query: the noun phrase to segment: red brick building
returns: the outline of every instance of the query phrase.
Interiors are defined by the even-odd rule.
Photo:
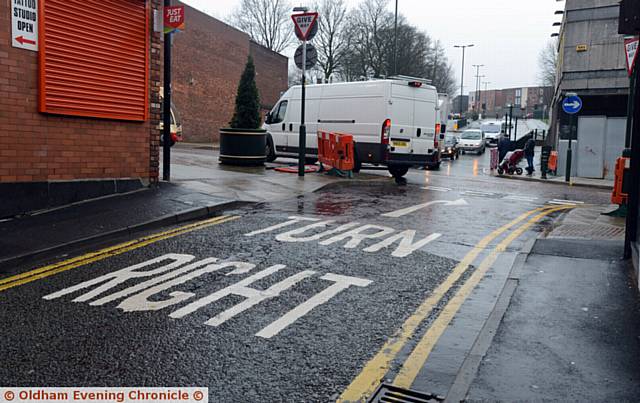
[[[227,126],[233,115],[236,93],[239,80],[249,55],[253,56],[256,67],[256,78],[263,108],[268,111],[277,101],[281,93],[288,88],[288,58],[251,41],[248,35],[204,13],[185,5],[186,15],[186,30],[175,35],[172,64],[173,82],[173,100],[182,120],[184,141],[209,143],[218,141],[218,129]]]
[[[69,2],[65,0],[44,0],[16,3],[12,0],[0,0],[0,152],[0,218],[143,187],[158,182],[163,38],[155,30],[162,15],[162,2],[158,0],[125,0]],[[287,85],[287,58],[250,42],[247,35],[187,6],[186,32],[175,35],[174,50],[174,102],[182,115],[186,140],[210,142],[216,139],[218,127],[226,126],[232,115],[237,84],[249,54],[255,57],[258,81],[265,109],[274,103]],[[29,8],[36,3],[38,7],[21,14],[34,16],[29,28],[37,46],[30,50],[20,46],[21,37],[12,31],[13,7]],[[81,18],[83,24],[69,24],[63,15]]]
[[[514,105],[514,116],[522,116],[532,114],[537,118],[541,118],[546,117],[553,94],[553,88],[549,87],[519,87],[513,88],[494,90],[481,91],[476,94],[476,91],[470,92],[469,111],[474,110],[476,105],[477,96],[480,98],[480,105],[484,104],[486,108],[485,112],[488,117],[496,115],[501,116],[509,110],[508,105]]]
[[[161,10],[160,0],[114,0],[106,8],[104,1],[88,0],[71,5],[63,0],[42,0],[37,11],[38,51],[18,48],[12,30],[13,0],[0,0],[0,132],[0,217],[12,215],[112,193],[128,191],[158,181],[159,108],[159,87],[161,68],[161,35],[153,32],[153,10]],[[84,16],[83,24],[61,24],[58,16],[66,12]]]

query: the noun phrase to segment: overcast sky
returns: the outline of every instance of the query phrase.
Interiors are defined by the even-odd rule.
[[[555,10],[564,9],[564,3],[553,0],[399,0],[399,12],[405,15],[411,24],[426,32],[435,39],[439,39],[445,47],[450,61],[455,68],[457,80],[460,81],[461,61],[461,51],[452,47],[456,44],[472,44],[476,46],[467,50],[465,60],[465,93],[475,88],[475,68],[472,72],[472,64],[484,64],[479,74],[487,76],[481,80],[492,82],[488,88],[503,88],[520,86],[539,85],[537,62],[539,52],[550,38],[550,34],[558,29],[551,24],[561,18],[554,15]],[[241,0],[182,0],[188,4],[205,12],[225,21],[229,15],[239,4]],[[358,4],[360,0],[345,0],[351,8]],[[301,2],[296,0],[294,3],[308,5],[311,1]],[[391,0],[388,8],[393,9],[395,1]]]

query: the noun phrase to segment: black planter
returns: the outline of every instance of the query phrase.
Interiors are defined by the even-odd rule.
[[[265,151],[266,145],[266,130],[260,129],[239,129],[225,128],[219,130],[220,136],[220,151],[219,162],[228,165],[262,165],[266,159]]]

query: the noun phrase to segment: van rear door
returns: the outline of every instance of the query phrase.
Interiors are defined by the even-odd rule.
[[[414,133],[414,105],[415,99],[414,94],[415,88],[410,87],[406,84],[393,82],[391,85],[391,105],[390,110],[391,128],[390,145],[392,154],[411,154],[413,146],[412,142],[415,138]]]
[[[436,136],[436,121],[437,109],[436,111],[437,96],[435,90],[429,87],[415,88],[414,117],[414,124],[415,128],[413,133],[416,138],[414,141],[413,153],[416,155],[431,155],[437,151],[436,143],[438,143]]]

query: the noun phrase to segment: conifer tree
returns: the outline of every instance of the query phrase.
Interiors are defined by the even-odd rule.
[[[259,94],[255,80],[255,67],[252,56],[249,57],[239,83],[236,99],[235,111],[232,119],[230,123],[231,128],[240,129],[256,129],[260,128],[261,119],[260,116],[260,107]]]

